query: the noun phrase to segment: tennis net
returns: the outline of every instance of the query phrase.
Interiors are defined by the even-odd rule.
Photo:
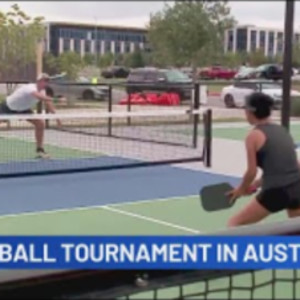
[[[55,174],[124,168],[143,166],[152,166],[160,164],[174,164],[188,162],[204,162],[205,166],[210,166],[211,138],[211,110],[192,110],[175,109],[171,110],[157,110],[126,112],[93,112],[77,114],[68,113],[62,114],[44,114],[0,116],[0,178],[23,176]],[[32,126],[28,121],[28,117],[32,120],[41,120],[46,126],[44,140],[45,151],[50,155],[51,159],[36,159],[36,145],[34,131]],[[61,124],[56,123],[59,119]]]

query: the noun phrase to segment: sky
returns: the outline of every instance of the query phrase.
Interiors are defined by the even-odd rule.
[[[37,16],[44,16],[47,21],[69,21],[81,23],[91,23],[107,25],[114,25],[138,27],[145,27],[149,19],[150,14],[161,10],[166,2],[172,3],[172,1],[100,1],[96,2],[82,1],[73,2],[57,1],[45,1],[41,2],[37,1],[0,1],[0,11],[6,12],[13,3],[18,3],[22,10],[32,17]],[[282,29],[284,25],[285,1],[251,1],[242,0],[238,1],[229,1],[232,14],[241,25],[254,25],[266,27],[272,27]],[[295,17],[295,30],[300,30],[300,3],[296,2]]]

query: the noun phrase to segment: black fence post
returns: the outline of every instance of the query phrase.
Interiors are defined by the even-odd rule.
[[[206,111],[206,112],[204,115],[205,132],[204,145],[204,163],[206,167],[211,167],[211,163],[212,145],[212,110],[210,109]]]
[[[127,92],[127,112],[131,112],[131,94]],[[131,123],[131,117],[129,117],[131,116],[127,117],[127,125],[129,125],[130,127]]]
[[[284,38],[284,47],[283,68],[284,72],[283,73],[283,84],[282,82],[283,95],[281,115],[281,123],[288,131],[290,128],[290,121],[291,99],[290,91],[291,89],[291,79],[292,63],[294,28],[294,20],[295,0],[286,0],[285,17],[284,36],[289,38]]]
[[[197,148],[198,140],[198,130],[199,118],[199,114],[197,113],[195,114],[193,114],[193,147],[196,148]],[[199,91],[200,85],[199,83],[195,83],[194,86],[194,96],[193,110],[198,110],[200,106],[200,95]]]
[[[108,86],[108,111],[109,113],[112,112],[113,105],[112,104],[112,86],[110,83]],[[112,136],[112,119],[110,116],[108,119],[108,136]]]

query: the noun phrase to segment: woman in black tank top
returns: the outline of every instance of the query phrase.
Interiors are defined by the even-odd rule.
[[[295,149],[293,140],[287,130],[281,126],[271,122],[270,117],[273,104],[272,98],[262,93],[253,93],[246,99],[245,112],[247,120],[254,127],[249,133],[245,140],[247,152],[247,157],[248,167],[239,186],[229,193],[230,201],[235,201],[240,197],[247,194],[252,189],[260,189],[259,193],[252,199],[248,205],[230,219],[228,223],[230,227],[255,223],[265,218],[271,214],[284,210],[286,210],[289,217],[293,217],[300,216],[300,170]],[[255,180],[258,167],[262,170],[262,178]]]

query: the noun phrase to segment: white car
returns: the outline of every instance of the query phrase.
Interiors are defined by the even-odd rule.
[[[253,80],[249,80],[245,81],[238,81],[231,85],[223,88],[221,94],[221,99],[225,106],[229,108],[238,107],[245,107],[245,97],[256,91],[262,92],[272,97],[274,101],[276,107],[280,107],[282,102],[282,89],[281,85],[276,83],[272,82]],[[292,97],[296,96],[300,96],[300,92],[292,90],[291,95]]]

